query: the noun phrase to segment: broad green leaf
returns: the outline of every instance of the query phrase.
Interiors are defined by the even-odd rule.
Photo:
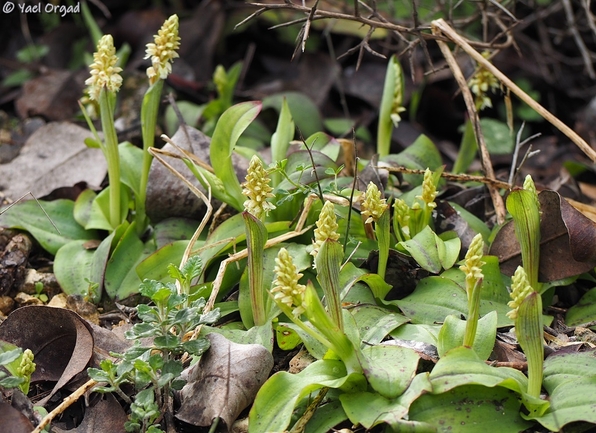
[[[435,234],[428,225],[422,231],[415,235],[412,239],[399,243],[399,245],[406,249],[422,268],[431,272],[437,274],[443,269],[448,269],[453,266],[458,257],[461,246],[461,242],[459,238],[450,234],[442,234],[445,240]]]
[[[49,202],[40,201],[39,204],[34,200],[18,203],[0,215],[0,226],[20,229],[28,231],[49,254],[55,255],[60,248],[72,240],[82,240],[97,239],[97,233],[92,230],[86,230],[76,222],[73,216],[74,201],[62,199]],[[51,222],[57,226],[58,232]]]
[[[506,123],[498,120],[486,117],[482,117],[480,120],[480,124],[488,150],[491,155],[507,155],[512,153],[515,144],[514,137],[511,133]]]
[[[112,227],[106,216],[99,206],[96,200],[98,195],[92,189],[88,189],[79,194],[75,202],[73,214],[77,222],[87,229],[97,229],[111,231]]]
[[[138,293],[138,289],[141,282],[136,272],[136,266],[154,250],[150,242],[145,246],[136,233],[135,223],[131,223],[128,227],[120,239],[117,239],[117,243],[108,262],[105,275],[105,289],[110,299],[121,300],[126,298],[133,294]]]
[[[484,360],[488,359],[494,347],[497,329],[497,315],[496,311],[492,311],[479,319],[476,335],[474,342],[473,349],[480,359]],[[447,316],[439,334],[437,348],[440,357],[442,357],[450,350],[462,345],[464,337],[466,325],[466,321],[459,319],[459,317],[452,315]]]
[[[140,280],[148,279],[166,282],[170,282],[174,280],[168,275],[168,265],[172,263],[179,263],[188,244],[187,240],[173,242],[162,246],[139,263],[136,270]]]
[[[351,262],[347,262],[342,268],[340,272],[340,285],[342,288],[342,300],[346,296],[357,283],[362,282],[366,284],[376,299],[384,299],[388,292],[391,290],[392,286],[385,282],[385,280],[375,273],[367,273],[365,269],[358,268]]]
[[[568,380],[555,388],[549,395],[550,407],[543,416],[528,417],[539,422],[545,427],[552,431],[563,431],[563,427],[569,423],[583,421],[592,424],[596,424],[596,412],[593,410],[596,405],[596,376],[593,374],[577,379]]]
[[[301,339],[299,335],[292,329],[288,327],[286,323],[281,322],[273,326],[275,330],[276,336],[276,341],[279,348],[286,351],[294,349],[297,345],[301,343]]]
[[[586,352],[559,354],[555,354],[548,357],[544,363],[544,374],[543,385],[547,392],[551,393],[559,386],[567,382],[591,376],[596,376],[596,353],[592,351]]]
[[[140,185],[142,166],[139,162],[143,160],[143,149],[137,147],[128,142],[119,143],[118,150],[119,150],[121,174],[121,181],[133,191],[135,195],[139,195],[140,191]]]
[[[281,107],[276,130],[271,138],[271,158],[273,163],[279,162],[286,158],[291,139],[293,139],[295,131],[295,127],[287,101],[284,97]],[[275,171],[271,176],[272,187],[275,188],[280,182],[282,178],[281,174]]]
[[[112,231],[116,229],[109,223],[110,207],[109,198],[110,194],[109,193],[111,186],[108,186],[99,193],[92,202],[91,209],[91,217],[86,227],[89,229],[98,229]],[[128,213],[130,197],[130,190],[122,183],[120,183],[120,214],[124,219]],[[109,225],[108,227],[105,226],[107,221]]]
[[[217,123],[210,145],[210,158],[215,174],[224,185],[229,195],[233,198],[233,202],[227,203],[239,211],[243,209],[244,196],[232,162],[232,153],[238,139],[242,133],[246,128],[254,119],[261,110],[261,103],[252,101],[254,102],[246,102],[235,105],[224,112]]]
[[[185,218],[176,217],[172,218],[169,218],[153,225],[153,236],[155,239],[156,247],[159,248],[176,241],[181,241],[189,240],[194,235],[199,223],[194,220]],[[195,248],[199,248],[202,242],[200,241],[195,244]]]
[[[362,304],[356,306],[350,310],[353,317],[359,330],[360,338],[365,344],[370,344],[375,345],[380,343],[387,335],[400,326],[407,322],[407,318],[384,308],[373,305]]]
[[[488,432],[511,433],[524,431],[533,425],[525,420],[519,414],[521,404],[517,395],[510,390],[503,388],[490,389],[482,386],[469,385],[453,389],[443,394],[435,395],[427,394],[422,396],[411,405],[408,419],[432,424],[438,432],[455,432],[468,433]]]
[[[354,374],[348,376],[343,362],[334,360],[322,360],[313,363],[298,374],[291,374],[283,371],[275,374],[265,382],[257,394],[249,415],[249,433],[272,432],[280,432],[286,430],[291,421],[292,413],[296,405],[302,398],[323,387],[336,388],[346,387],[355,391],[364,385],[362,375]]]
[[[390,333],[390,336],[395,339],[422,342],[430,345],[437,346],[438,342],[438,335],[442,325],[418,324],[406,323]]]
[[[384,397],[390,399],[398,397],[405,391],[416,374],[419,359],[419,355],[415,351],[411,349],[398,346],[379,345],[365,347],[362,351],[367,360],[367,367],[364,373],[370,385],[373,389]]]
[[[481,385],[485,387],[504,387],[521,394],[526,390],[528,381],[525,375],[519,371],[508,367],[492,367],[488,365],[482,360],[478,356],[472,349],[461,346],[455,348],[448,352],[439,361],[430,374],[430,379],[433,386],[433,394],[439,394],[444,393],[460,386],[467,385]]]
[[[286,92],[270,96],[263,99],[263,109],[270,108],[274,108],[277,112],[281,111],[283,101],[286,100],[296,126],[301,132],[303,136],[307,137],[323,129],[323,125],[318,107],[314,103],[309,97],[302,93],[294,92]]]
[[[431,276],[420,281],[415,291],[402,300],[392,301],[402,310],[406,317],[410,318],[413,322],[429,324],[442,323],[447,316],[451,314],[458,316],[468,314],[466,291],[450,279],[440,276]],[[514,323],[505,315],[510,309],[506,304],[490,300],[480,299],[480,315],[483,316],[494,310],[498,315],[497,327],[510,326]]]
[[[56,278],[64,292],[69,295],[80,295],[84,297],[91,297],[90,301],[95,303],[99,302],[101,295],[101,290],[97,290],[90,294],[90,284],[95,283],[99,284],[99,289],[103,284],[103,272],[109,251],[109,241],[106,243],[102,242],[104,248],[93,250],[85,247],[85,241],[77,240],[68,243],[57,251],[54,261],[54,271]]]
[[[216,333],[222,335],[232,342],[240,344],[259,344],[265,347],[271,353],[273,349],[273,327],[268,323],[262,326],[254,326],[248,330],[235,328],[227,328],[203,326],[200,336],[204,336],[210,333]],[[237,326],[241,327],[243,325],[239,322],[235,322]]]
[[[355,425],[360,424],[366,428],[369,429],[378,424],[386,423],[393,427],[393,431],[406,432],[412,431],[421,432],[433,431],[432,428],[430,430],[422,425],[418,425],[418,429],[413,423],[408,422],[403,419],[408,413],[411,405],[416,399],[432,390],[431,384],[428,379],[428,373],[422,373],[415,376],[404,393],[394,399],[388,399],[379,394],[368,392],[364,392],[345,394],[340,395],[340,400],[344,409],[350,420]]]
[[[333,428],[348,418],[344,411],[341,404],[338,400],[332,400],[327,403],[320,405],[306,425],[304,432],[307,433],[318,433],[334,431]]]
[[[583,295],[579,302],[567,310],[565,323],[569,326],[576,326],[596,320],[596,288],[593,288]]]
[[[442,160],[439,151],[431,140],[426,135],[421,134],[414,142],[403,151],[398,154],[392,155],[382,158],[385,161],[389,162],[412,169],[418,169],[425,170],[427,167],[434,171],[442,165]],[[404,175],[405,181],[414,185],[422,185],[423,175],[409,175]]]

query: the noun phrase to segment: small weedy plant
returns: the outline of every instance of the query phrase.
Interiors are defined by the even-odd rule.
[[[145,280],[140,288],[140,293],[151,300],[153,305],[141,304],[137,306],[138,317],[141,322],[134,325],[125,335],[136,344],[123,354],[112,354],[118,361],[107,359],[101,361],[99,369],[93,368],[88,369],[89,376],[101,385],[93,389],[97,392],[114,392],[130,405],[130,415],[125,427],[128,432],[146,432],[155,433],[164,431],[157,426],[163,424],[163,419],[173,414],[172,391],[181,389],[185,382],[179,378],[183,368],[180,358],[185,352],[196,358],[209,348],[209,341],[202,337],[195,339],[185,340],[186,335],[201,325],[214,323],[220,316],[218,309],[203,313],[206,302],[204,298],[195,299],[185,288],[180,293],[174,283],[163,283],[152,280]],[[188,288],[191,281],[202,272],[202,264],[199,256],[194,256],[181,268],[170,265],[170,276],[178,281],[180,286]],[[137,392],[132,400],[121,388],[124,384],[132,385]],[[141,341],[148,338],[152,338],[152,345],[143,345]]]

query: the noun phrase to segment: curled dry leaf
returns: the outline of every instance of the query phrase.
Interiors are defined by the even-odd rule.
[[[538,195],[542,214],[540,227],[541,231],[539,281],[546,282],[558,280],[583,273],[593,269],[596,265],[596,223],[586,217],[574,208],[562,197],[556,191],[544,190]],[[491,247],[490,253],[498,257],[502,272],[511,276],[521,261],[520,246],[515,236],[513,221],[504,225],[497,235]]]
[[[210,348],[202,357],[199,363],[191,368],[187,385],[181,390],[181,407],[176,417],[184,422],[197,426],[210,426],[215,418],[221,418],[229,429],[243,409],[252,403],[257,392],[268,377],[273,365],[273,357],[263,346],[256,344],[238,344],[231,342],[219,334],[213,333],[206,336],[211,342]]]
[[[5,321],[0,324],[0,340],[7,341],[24,349],[29,349],[33,352],[36,369],[31,378],[31,382],[48,381],[56,383],[50,394],[38,404],[43,405],[50,397],[77,375],[85,370],[91,359],[93,352],[94,340],[89,325],[75,313],[68,310],[43,306],[30,306],[20,308],[12,312]]]

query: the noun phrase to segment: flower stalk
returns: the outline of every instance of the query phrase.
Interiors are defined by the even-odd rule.
[[[404,78],[402,68],[397,58],[394,54],[389,60],[383,89],[377,135],[377,153],[382,157],[387,156],[390,152],[391,138],[393,127],[397,128],[401,119],[400,115],[405,109],[403,106]]]
[[[146,193],[150,168],[153,158],[148,149],[154,146],[157,118],[164,81],[172,70],[171,64],[174,58],[178,57],[177,51],[180,45],[178,33],[178,17],[174,14],[166,20],[154,38],[154,42],[147,44],[145,59],[151,58],[152,65],[147,70],[150,86],[144,97],[141,109],[141,120],[143,147],[143,158],[139,190],[135,198],[137,229],[139,233],[145,230],[148,222],[146,215]]]
[[[90,67],[91,77],[85,81],[90,99],[99,102],[101,122],[104,138],[100,145],[108,164],[109,192],[109,207],[110,211],[109,222],[114,230],[122,222],[120,200],[120,165],[118,149],[118,141],[114,123],[114,116],[116,100],[116,95],[122,83],[122,78],[119,74],[122,68],[115,66],[118,60],[113,43],[112,35],[105,35],[99,40],[94,57],[94,61]]]
[[[291,257],[285,248],[281,248],[276,259],[274,287],[271,291],[274,300],[284,314],[305,332],[328,348],[344,362],[349,373],[355,372],[362,373],[362,368],[357,349],[352,343],[336,322],[325,309],[312,284],[303,285],[298,282],[302,275],[298,273]],[[308,325],[300,319],[303,314],[312,326]],[[322,245],[321,255],[325,255],[326,246]]]
[[[531,286],[524,268],[519,266],[512,277],[511,296],[512,300],[508,304],[512,309],[507,316],[515,320],[515,330],[519,345],[526,356],[528,367],[528,395],[539,399],[542,385],[544,356],[543,337],[542,299],[539,293]]]
[[[527,274],[529,283],[535,290],[539,291],[540,287],[538,282],[539,266],[540,242],[540,206],[536,189],[531,177],[528,175],[524,182],[524,189],[520,189],[512,191],[507,199],[506,206],[513,218],[516,237],[520,245],[523,268]]]

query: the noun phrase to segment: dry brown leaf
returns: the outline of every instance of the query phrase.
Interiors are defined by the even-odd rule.
[[[596,223],[586,217],[572,206],[555,191],[546,190],[539,193],[539,198],[541,209],[541,230],[539,280],[543,282],[558,280],[590,271],[596,266]],[[501,271],[508,275],[512,275],[521,262],[520,246],[515,235],[513,222],[509,222],[498,233],[491,247],[491,254],[496,255],[501,263]]]
[[[176,417],[184,422],[197,426],[210,426],[215,418],[221,418],[228,429],[236,419],[243,409],[252,403],[257,392],[268,377],[273,365],[273,358],[266,348],[257,344],[238,344],[230,341],[220,334],[212,333],[207,336],[211,343],[211,347],[202,357],[199,363],[190,370],[188,384],[181,390],[181,407]]]

